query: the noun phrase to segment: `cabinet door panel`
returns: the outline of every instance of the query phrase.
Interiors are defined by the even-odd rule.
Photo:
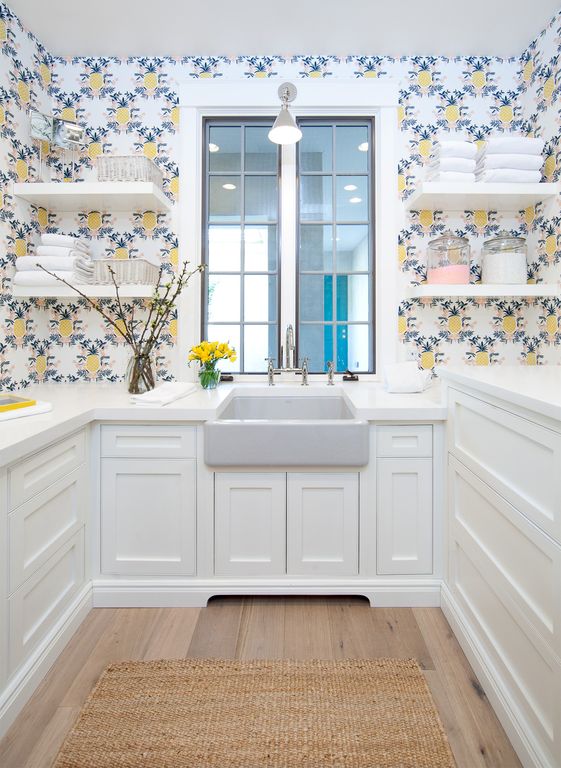
[[[103,459],[101,463],[102,543],[102,571],[109,574],[124,575],[191,575],[195,573],[195,489],[196,477],[195,460]]]
[[[282,473],[259,474],[245,473],[216,473],[215,478],[215,574],[223,576],[276,576],[286,574],[286,475]]]
[[[379,574],[431,574],[433,569],[433,558],[432,461],[428,459],[383,458],[377,461],[377,570]]]
[[[288,574],[341,575],[358,575],[358,525],[359,513],[358,474],[350,473],[341,474],[291,473],[288,477]]]

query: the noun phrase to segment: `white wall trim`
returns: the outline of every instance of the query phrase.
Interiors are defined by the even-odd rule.
[[[379,373],[385,364],[395,362],[398,356],[396,243],[398,228],[398,200],[396,180],[398,124],[397,120],[398,86],[392,82],[380,82],[362,79],[338,79],[320,82],[301,79],[297,80],[298,96],[291,110],[298,116],[345,115],[374,117],[375,121],[374,159],[375,165],[375,207],[376,295],[375,299],[376,343],[376,368]],[[181,264],[188,260],[193,266],[201,264],[201,214],[203,118],[215,116],[275,115],[280,107],[277,92],[279,80],[195,80],[180,85],[180,177],[181,189],[178,207],[178,223]],[[196,372],[187,366],[187,350],[199,341],[201,301],[200,279],[196,279],[183,293],[178,304],[179,317],[177,346],[178,356],[175,374],[179,379],[193,381]]]

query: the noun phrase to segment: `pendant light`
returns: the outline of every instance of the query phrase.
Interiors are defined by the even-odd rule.
[[[302,134],[288,108],[288,104],[294,100],[297,94],[297,88],[291,83],[283,83],[278,90],[278,94],[282,104],[280,112],[273,126],[269,132],[268,137],[271,142],[282,145],[296,144],[302,138]]]

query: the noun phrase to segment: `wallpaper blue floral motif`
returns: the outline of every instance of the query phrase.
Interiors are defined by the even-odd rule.
[[[180,193],[178,84],[193,78],[262,78],[283,79],[387,78],[399,82],[400,157],[396,170],[396,194],[405,202],[424,175],[435,139],[445,132],[460,131],[481,145],[490,134],[517,130],[546,138],[545,180],[557,181],[560,175],[561,14],[557,16],[519,58],[507,60],[489,57],[416,57],[396,58],[373,56],[256,56],[117,59],[112,57],[53,58],[4,3],[0,3],[0,242],[0,388],[16,389],[36,382],[117,381],[123,378],[128,354],[122,339],[79,299],[13,300],[10,289],[16,258],[34,252],[41,231],[65,231],[92,237],[96,252],[122,258],[153,254],[170,270],[178,268],[177,203]],[[454,362],[476,365],[561,363],[561,300],[528,301],[496,299],[402,299],[396,320],[401,341],[417,353],[420,366],[429,369]],[[95,159],[102,154],[136,152],[154,160],[164,173],[166,193],[175,204],[169,216],[140,210],[128,214],[94,211],[59,216],[14,199],[10,194],[11,182],[37,178],[39,149],[30,142],[27,111],[31,106],[85,124],[88,143],[74,172],[79,180],[95,178]],[[480,276],[479,258],[482,242],[502,229],[528,237],[530,249],[529,277],[532,281],[561,282],[561,218],[558,201],[507,216],[491,211],[414,211],[403,215],[403,227],[396,234],[396,252],[386,256],[395,260],[403,296],[408,283],[424,279],[427,241],[449,229],[470,239],[473,253],[472,279]],[[173,319],[157,350],[158,377],[171,378],[176,353],[177,318]],[[72,175],[58,156],[49,157],[51,176],[62,183]]]

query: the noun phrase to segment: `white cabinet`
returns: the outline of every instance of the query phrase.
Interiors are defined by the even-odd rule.
[[[215,478],[215,574],[223,576],[254,576],[259,575],[276,576],[286,573],[286,477],[284,473],[255,474],[249,473],[216,473]]]
[[[432,462],[431,458],[379,458],[377,462],[377,570],[379,574],[431,574],[433,569],[433,515]]]
[[[102,572],[106,574],[125,575],[193,575],[195,571],[195,510],[196,468],[194,459],[182,459],[104,458],[101,462],[101,500]]]
[[[335,575],[349,576],[358,574],[358,532],[359,516],[358,493],[358,474],[314,474],[289,473],[287,481],[287,534],[288,548],[287,569],[289,574],[316,575],[320,576]]]
[[[215,473],[215,575],[244,577],[261,576],[307,575],[327,576],[336,575],[356,575],[358,571],[358,474],[287,473]]]

